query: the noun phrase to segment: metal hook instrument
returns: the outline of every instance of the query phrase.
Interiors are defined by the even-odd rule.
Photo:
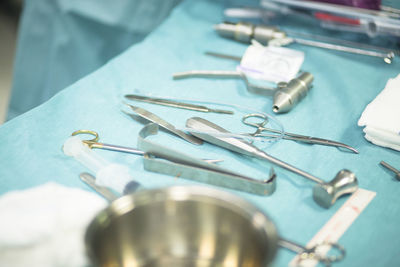
[[[395,176],[395,177],[399,182],[400,180],[400,171],[392,166],[386,162],[385,161],[381,161],[380,164],[389,170],[393,172],[394,172]]]
[[[242,122],[245,124],[256,128],[256,132],[248,134],[251,136],[258,137],[265,137],[270,138],[282,137],[282,139],[295,141],[298,142],[310,144],[315,144],[329,146],[333,146],[339,148],[343,148],[349,150],[354,153],[360,153],[356,149],[348,145],[335,141],[314,137],[302,135],[286,132],[281,132],[281,131],[265,127],[268,122],[268,118],[264,114],[256,113],[246,114],[242,119]],[[251,120],[253,118],[261,119],[258,123]],[[270,133],[263,133],[268,132]]]
[[[219,78],[239,78],[243,80],[246,86],[248,92],[261,95],[268,96],[274,95],[273,108],[273,112],[278,113],[282,113],[290,111],[293,107],[305,97],[312,86],[313,79],[314,79],[312,74],[308,72],[302,72],[299,76],[292,79],[287,83],[283,82],[278,83],[275,87],[260,85],[251,83],[245,74],[245,73],[238,71],[204,71],[194,70],[192,71],[181,72],[173,74],[173,79],[181,79],[193,77],[212,78],[218,77]]]
[[[94,148],[103,149],[116,152],[120,152],[138,155],[143,156],[147,153],[143,151],[135,148],[134,148],[122,146],[103,143],[98,142],[99,140],[99,136],[97,132],[90,130],[78,130],[73,132],[71,135],[74,136],[82,134],[86,134],[94,137],[92,139],[84,140],[81,141],[89,147],[89,148],[94,149]],[[212,163],[216,163],[222,161],[218,159],[204,159],[205,162]]]
[[[218,34],[224,37],[246,43],[250,43],[253,38],[263,44],[275,43],[275,45],[286,45],[295,42],[304,45],[333,50],[350,53],[382,58],[386,64],[391,64],[395,55],[393,51],[385,52],[363,49],[344,45],[299,38],[292,36],[288,37],[287,34],[276,27],[264,25],[253,25],[255,24],[241,22],[237,23],[224,22],[216,25],[214,27]]]
[[[246,75],[244,73],[237,71],[210,70],[193,70],[191,71],[179,72],[173,74],[173,79],[175,80],[198,77],[199,78],[213,78],[242,79],[245,84],[247,91],[251,93],[269,96],[273,95],[276,92],[277,88],[269,86],[260,85],[250,82]]]
[[[128,153],[142,156],[146,153],[142,151],[135,148],[128,147],[109,144],[102,143],[98,142],[99,140],[99,136],[97,132],[90,130],[78,130],[73,132],[71,135],[74,136],[82,134],[86,134],[94,137],[91,139],[86,140],[82,140],[82,142],[92,149],[96,148],[101,149],[109,150],[111,151]]]
[[[169,176],[180,177],[200,182],[259,195],[270,195],[275,191],[276,185],[276,176],[272,167],[267,178],[262,180],[243,175],[221,167],[213,163],[217,162],[222,160],[207,160],[199,159],[161,145],[146,140],[146,137],[157,134],[159,129],[158,125],[153,122],[143,127],[139,133],[138,140],[138,149],[102,143],[98,143],[99,137],[97,132],[89,130],[79,130],[72,133],[72,135],[85,134],[94,136],[94,139],[82,140],[84,144],[88,145],[90,149],[97,148],[118,152],[130,153],[143,156],[144,169],[148,171],[169,175]],[[84,181],[92,186],[90,181]],[[102,195],[104,190],[100,190]]]
[[[183,109],[201,112],[210,113],[228,114],[230,115],[234,114],[234,112],[229,110],[215,109],[200,105],[193,104],[189,103],[175,101],[163,98],[150,97],[141,95],[133,94],[129,94],[124,96],[126,98],[130,100],[139,101],[154,104]]]

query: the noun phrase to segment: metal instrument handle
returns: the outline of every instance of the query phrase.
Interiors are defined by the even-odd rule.
[[[138,115],[143,118],[151,122],[155,123],[161,127],[165,129],[187,141],[190,143],[197,145],[201,145],[203,141],[194,136],[187,134],[184,132],[178,129],[174,126],[156,115],[144,109],[132,105],[126,104],[128,106]],[[126,112],[124,112],[128,115],[132,116],[133,115]]]
[[[88,173],[84,172],[79,175],[80,179],[102,196],[106,199],[111,202],[118,198],[118,196],[109,189],[106,187],[102,186],[98,186],[95,182],[95,177]]]
[[[132,94],[128,94],[130,95],[125,95],[125,98],[133,100],[145,102],[160,105],[171,107],[184,109],[202,112],[212,112],[224,114],[233,114],[233,112],[228,110],[212,109],[205,106],[188,103],[181,102],[160,98],[156,98],[138,95]]]
[[[108,144],[96,142],[99,140],[99,136],[97,132],[90,130],[78,130],[70,134],[73,136],[81,134],[86,134],[94,136],[94,138],[93,139],[83,140],[81,141],[85,144],[90,148],[92,149],[96,148],[100,149],[104,149],[117,152],[121,152],[134,154],[139,155],[144,155],[144,152],[140,150],[133,148],[127,147]]]
[[[243,79],[243,75],[240,72],[236,71],[232,71],[212,70],[191,70],[193,71],[189,71],[174,73],[173,75],[173,79],[180,79],[196,77],[203,78],[238,78]]]

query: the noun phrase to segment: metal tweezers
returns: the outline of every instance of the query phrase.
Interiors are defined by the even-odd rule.
[[[143,159],[144,161],[144,169],[150,171],[177,177],[181,177],[195,181],[246,192],[259,195],[270,195],[275,191],[276,185],[276,176],[273,168],[271,168],[267,179],[257,179],[237,173],[219,166],[177,151],[150,141],[145,138],[158,133],[158,125],[152,123],[147,125],[139,132],[138,141],[138,148],[145,152]]]

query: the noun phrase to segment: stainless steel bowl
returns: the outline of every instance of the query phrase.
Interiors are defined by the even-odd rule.
[[[87,229],[85,240],[88,254],[93,263],[98,266],[161,266],[165,267],[196,266],[200,267],[207,266],[245,266],[252,267],[269,266],[275,256],[277,249],[278,234],[274,225],[266,215],[253,205],[246,201],[229,193],[207,187],[185,187],[180,186],[161,189],[143,191],[117,199],[107,208],[98,214]]]

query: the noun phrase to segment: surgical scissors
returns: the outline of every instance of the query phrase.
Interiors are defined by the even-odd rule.
[[[359,152],[354,148],[348,145],[335,141],[315,137],[307,136],[286,132],[282,132],[278,130],[264,127],[268,122],[268,118],[264,114],[256,113],[252,113],[246,115],[242,117],[242,122],[247,125],[257,128],[255,132],[248,135],[258,137],[277,138],[310,144],[315,144],[328,146],[332,146],[340,148],[344,148],[349,150],[354,153],[358,154]],[[260,122],[251,121],[252,118],[256,118],[261,119]],[[264,132],[271,132],[269,133],[262,133]]]

